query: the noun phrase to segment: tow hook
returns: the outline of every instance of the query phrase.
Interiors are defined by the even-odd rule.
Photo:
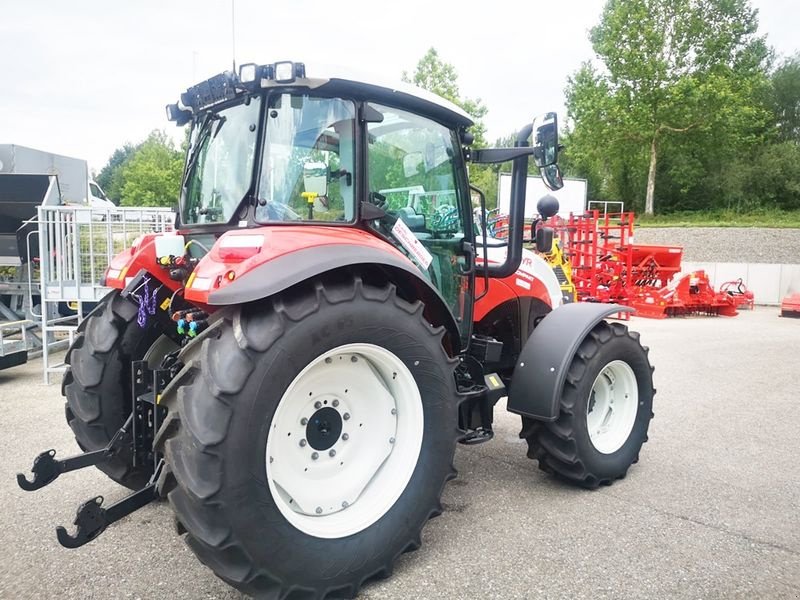
[[[106,508],[101,507],[105,498],[97,495],[80,505],[73,523],[77,528],[74,535],[70,535],[64,527],[56,527],[58,543],[67,548],[77,548],[96,538],[110,525],[160,497],[161,476],[165,469],[163,458],[154,450],[153,441],[167,411],[158,404],[161,392],[166,386],[172,374],[169,369],[148,369],[146,361],[134,361],[132,365],[132,402],[131,413],[123,426],[119,428],[106,447],[60,460],[56,459],[56,451],[52,449],[42,452],[35,458],[31,471],[33,475],[29,480],[24,473],[17,473],[17,483],[24,491],[34,491],[49,485],[63,473],[101,464],[114,458],[123,450],[130,450],[130,459],[134,465],[150,461],[154,464],[154,473],[146,485]]]

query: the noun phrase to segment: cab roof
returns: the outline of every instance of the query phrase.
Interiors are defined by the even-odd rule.
[[[286,61],[267,65],[244,64],[240,66],[239,74],[225,72],[189,88],[181,97],[179,108],[195,112],[242,94],[279,87],[288,88],[306,88],[334,95],[352,96],[360,100],[389,104],[431,118],[449,126],[466,128],[474,124],[472,118],[456,104],[428,91],[410,84],[344,67],[299,63]],[[251,75],[253,79],[244,76],[246,71]]]

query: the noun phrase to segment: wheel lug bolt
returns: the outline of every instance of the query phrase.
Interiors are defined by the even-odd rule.
[[[349,439],[349,434],[345,433],[343,435],[342,433],[342,438],[345,442],[346,441]]]
[[[336,399],[335,398],[332,402],[332,406],[334,407],[338,407],[339,405],[339,401]]]
[[[350,418],[350,414],[348,413],[344,413],[343,418],[345,420],[349,420]]]
[[[332,361],[333,360],[329,357],[325,359],[325,363],[327,364],[330,364]]]
[[[356,356],[352,356],[351,358],[351,362],[355,363],[356,361],[357,363],[358,359]]]
[[[346,501],[343,501],[342,504],[342,508],[347,508],[349,505],[350,504]]]
[[[316,401],[314,404],[315,409],[319,409],[322,407],[322,403],[320,401]]]
[[[319,458],[319,454],[317,452],[313,452],[311,456],[312,460],[317,460]]]
[[[303,426],[307,425],[308,421],[308,419],[306,418],[302,418],[300,422]]]
[[[301,439],[299,442],[300,447],[304,447],[307,445],[307,441],[305,439]]]
[[[391,412],[392,415],[396,415],[397,413],[397,409],[392,407]]]
[[[332,448],[329,452],[329,456],[332,457],[334,457],[336,455],[336,451],[333,449]]]
[[[392,437],[389,440],[390,445],[395,443],[395,439],[396,438]]]
[[[315,512],[317,513],[315,514],[320,514],[324,511],[323,510],[321,507],[317,507]]]

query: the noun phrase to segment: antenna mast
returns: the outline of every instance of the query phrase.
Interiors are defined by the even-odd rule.
[[[232,45],[232,59],[233,73],[236,73],[235,50],[235,0],[231,0],[231,23]]]

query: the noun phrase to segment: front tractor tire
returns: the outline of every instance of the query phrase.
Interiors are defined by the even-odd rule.
[[[121,297],[119,291],[113,291],[106,296],[81,324],[79,332],[66,356],[66,362],[69,366],[62,381],[62,392],[66,399],[66,418],[78,444],[85,451],[94,451],[104,448],[127,419],[132,409],[131,386],[131,362],[142,359],[159,334],[158,328],[152,323],[142,329],[136,321],[138,306],[132,302]],[[152,476],[152,464],[132,466],[131,448],[124,448],[116,456],[96,466],[113,480],[130,489],[141,489]]]
[[[410,304],[396,295],[394,286],[372,287],[358,279],[309,283],[271,299],[231,309],[182,352],[185,366],[162,396],[170,411],[157,439],[175,480],[168,497],[194,554],[225,582],[255,597],[296,598],[354,597],[367,579],[389,576],[399,554],[419,547],[421,531],[427,520],[441,512],[440,497],[445,482],[456,474],[452,462],[458,433],[454,364],[442,347],[443,330],[427,323],[421,303]]]
[[[541,469],[582,487],[593,489],[624,477],[631,465],[637,462],[642,444],[647,441],[647,432],[651,418],[654,389],[647,349],[640,344],[638,334],[631,332],[623,324],[600,321],[581,343],[569,367],[564,385],[557,420],[550,422],[543,422],[524,417],[520,436],[528,442],[528,457],[537,460]]]

